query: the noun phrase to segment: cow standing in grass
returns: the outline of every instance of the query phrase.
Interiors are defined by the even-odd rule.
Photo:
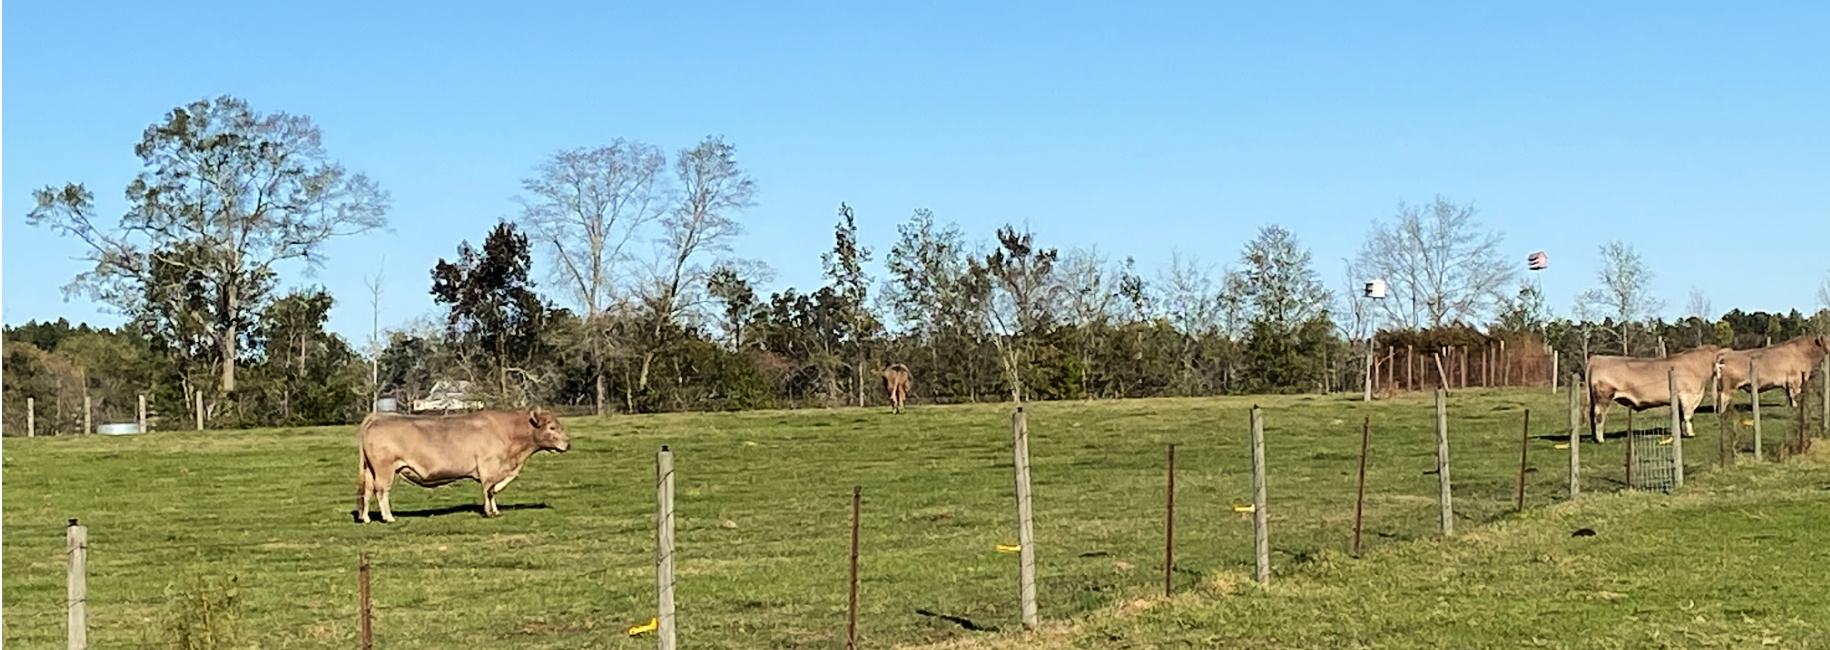
[[[897,363],[889,366],[883,371],[883,383],[894,413],[901,413],[907,394],[912,387],[912,375],[904,364]]]
[[[1717,346],[1704,346],[1693,350],[1663,358],[1643,358],[1612,356],[1593,356],[1588,359],[1589,425],[1596,442],[1602,442],[1606,414],[1615,401],[1635,411],[1670,405],[1671,398],[1668,371],[1675,368],[1682,418],[1682,427],[1687,437],[1694,437],[1691,421],[1708,381],[1714,374],[1720,350]]]
[[[434,487],[465,479],[475,479],[483,485],[483,513],[487,518],[500,515],[494,496],[518,475],[528,458],[535,452],[545,450],[564,452],[570,448],[569,437],[556,417],[542,408],[528,411],[484,411],[448,416],[425,416],[372,413],[359,426],[359,522],[368,523],[371,494],[378,492],[383,522],[394,522],[389,496],[396,475],[402,476],[418,486]]]
[[[1750,362],[1755,368],[1762,385],[1750,389],[1754,399],[1758,399],[1759,392],[1771,388],[1784,388],[1789,406],[1796,406],[1805,388],[1805,379],[1830,351],[1830,335],[1808,335],[1795,338],[1780,345],[1746,350],[1725,350],[1720,355],[1721,374],[1717,389],[1720,402],[1726,410],[1731,405],[1736,391],[1750,386],[1749,376]]]

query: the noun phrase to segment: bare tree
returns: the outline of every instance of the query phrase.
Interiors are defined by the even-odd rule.
[[[1400,203],[1392,222],[1375,222],[1359,254],[1356,266],[1368,277],[1381,277],[1387,281],[1389,298],[1380,302],[1380,311],[1390,325],[1410,329],[1443,326],[1458,322],[1472,323],[1485,322],[1501,302],[1516,273],[1500,252],[1503,234],[1486,228],[1477,218],[1478,212],[1473,204],[1457,205],[1439,195],[1430,204],[1418,206]]]
[[[1200,379],[1197,358],[1203,341],[1209,340],[1221,331],[1222,298],[1212,279],[1213,266],[1192,255],[1172,249],[1169,265],[1160,271],[1155,285],[1158,290],[1157,303],[1178,331],[1181,344],[1178,351],[1182,388],[1192,394],[1198,394],[1208,389]]]
[[[1357,352],[1362,364],[1363,401],[1370,402],[1372,398],[1371,337],[1372,305],[1373,299],[1364,297],[1362,281],[1355,277],[1355,269],[1349,260],[1343,259],[1343,289],[1340,296],[1344,302],[1346,318],[1338,325],[1341,335],[1349,341],[1349,349]]]
[[[1826,271],[1825,277],[1819,285],[1817,295],[1821,309],[1816,317],[1820,332],[1830,334],[1830,271]],[[1830,413],[1825,415],[1830,418]]]
[[[1109,259],[1095,247],[1082,249],[1073,249],[1064,255],[1058,271],[1058,280],[1063,300],[1062,315],[1065,321],[1076,328],[1076,344],[1081,374],[1079,378],[1082,392],[1088,397],[1093,397],[1090,382],[1095,347],[1098,343],[1097,331],[1109,324],[1118,298],[1118,291],[1113,285],[1117,274],[1110,267]]]
[[[1706,294],[1699,288],[1693,286],[1690,290],[1687,305],[1687,313],[1693,320],[1691,328],[1693,335],[1692,346],[1701,346],[1711,332],[1713,320],[1711,302]]]
[[[379,317],[381,298],[383,291],[383,276],[385,269],[385,255],[382,259],[382,266],[372,280],[365,276],[364,281],[371,294],[372,326],[369,342],[369,353],[371,369],[370,383],[371,405],[371,412],[376,411],[381,388],[379,381],[379,373],[380,357],[382,348],[379,333]]]
[[[1633,326],[1655,316],[1663,303],[1650,294],[1650,285],[1654,276],[1631,245],[1618,241],[1611,241],[1601,246],[1600,251],[1602,265],[1597,274],[1602,286],[1583,293],[1582,300],[1594,306],[1596,310],[1613,318],[1617,329],[1611,333],[1617,336],[1623,355],[1631,355],[1631,335]]]
[[[671,208],[671,185],[665,173],[665,156],[657,146],[618,138],[607,146],[559,151],[538,166],[536,176],[523,180],[522,187],[530,196],[516,198],[522,209],[520,223],[537,244],[544,247],[553,264],[552,271],[560,286],[568,287],[572,301],[584,311],[595,386],[595,411],[599,416],[605,413],[606,390],[605,361],[612,343],[609,311],[621,298],[618,291],[630,283],[632,245]]]
[[[308,117],[283,113],[258,114],[241,99],[227,96],[174,108],[162,121],[149,126],[135,150],[145,168],[127,187],[128,212],[112,227],[96,224],[92,192],[77,183],[35,191],[37,205],[26,217],[30,225],[47,225],[60,234],[78,238],[88,246],[93,269],[78,275],[65,292],[88,295],[137,319],[157,309],[154,296],[168,293],[173,275],[183,275],[187,285],[198,286],[198,301],[209,306],[196,325],[215,343],[220,360],[220,389],[233,393],[240,345],[253,319],[265,304],[281,263],[299,260],[309,271],[323,264],[322,244],[333,237],[353,235],[384,227],[390,197],[366,176],[348,171],[324,152],[320,130]]]
[[[672,342],[681,317],[693,311],[711,273],[704,257],[729,250],[730,242],[743,231],[734,214],[753,205],[754,181],[735,161],[735,147],[716,135],[677,155],[674,166],[680,189],[680,199],[661,221],[662,235],[644,281],[638,286],[644,339],[636,388],[646,393],[655,360]]]
[[[1830,310],[1830,271],[1827,271],[1825,277],[1818,287],[1817,295],[1821,308],[1826,310]]]

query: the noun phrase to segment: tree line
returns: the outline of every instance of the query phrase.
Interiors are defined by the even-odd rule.
[[[1729,312],[1713,318],[1707,297],[1693,290],[1687,317],[1666,323],[1650,288],[1655,276],[1626,242],[1605,243],[1595,289],[1582,293],[1568,318],[1558,318],[1474,206],[1438,197],[1375,222],[1338,285],[1324,282],[1295,233],[1271,224],[1217,263],[1180,251],[1154,272],[1094,248],[1054,248],[1027,225],[1006,224],[982,240],[923,208],[898,224],[896,242],[880,255],[858,240],[856,210],[839,204],[819,287],[759,293],[772,274],[765,263],[731,255],[758,189],[730,143],[716,135],[674,152],[630,139],[558,152],[534,166],[514,199],[518,213],[428,269],[428,288],[441,313],[382,333],[378,323],[364,351],[323,327],[335,298],[317,286],[280,290],[286,268],[321,266],[325,241],[385,229],[391,198],[376,182],[331,160],[311,119],[256,110],[228,96],[178,107],[147,128],[136,148],[144,167],[124,190],[129,209],[112,225],[96,218],[92,193],[82,183],[40,188],[28,222],[81,241],[92,266],[64,288],[127,316],[121,328],[35,322],[6,329],[5,394],[8,432],[27,397],[35,398],[48,426],[66,431],[84,393],[111,413],[147,392],[157,414],[181,420],[201,395],[213,427],[354,422],[383,396],[408,405],[443,383],[465,381],[470,399],[497,406],[554,405],[598,413],[872,404],[882,367],[903,362],[915,375],[914,398],[938,403],[1359,390],[1370,350],[1401,344],[1425,350],[1506,340],[1517,349],[1546,347],[1571,369],[1592,353],[1647,355],[1705,344],[1748,347],[1830,327],[1830,278],[1821,289],[1826,308],[1812,315]],[[1381,300],[1362,296],[1361,280],[1381,277],[1389,289]],[[379,312],[379,279],[368,299]]]

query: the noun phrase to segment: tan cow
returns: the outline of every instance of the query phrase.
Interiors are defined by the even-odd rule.
[[[904,364],[898,363],[888,366],[882,373],[884,386],[892,406],[894,413],[901,413],[907,394],[912,387],[912,375]]]
[[[359,500],[358,521],[368,523],[371,494],[378,492],[383,522],[394,522],[389,496],[396,474],[422,487],[434,487],[465,479],[474,479],[483,485],[484,517],[500,515],[494,496],[518,475],[527,459],[538,450],[565,452],[570,448],[569,437],[555,416],[542,408],[525,411],[483,411],[447,416],[427,416],[372,413],[359,426]]]
[[[1592,434],[1597,442],[1602,442],[1606,415],[1613,402],[1617,402],[1635,411],[1670,405],[1669,369],[1676,369],[1684,436],[1695,436],[1691,423],[1692,416],[1703,396],[1708,381],[1713,375],[1719,348],[1715,346],[1704,346],[1697,349],[1663,358],[1642,358],[1611,356],[1593,356],[1588,359],[1589,419]]]
[[[1830,335],[1807,335],[1798,337],[1779,345],[1745,350],[1724,350],[1720,356],[1721,376],[1717,397],[1726,411],[1731,406],[1736,391],[1749,387],[1750,362],[1755,368],[1761,384],[1753,394],[1772,388],[1784,388],[1789,405],[1796,405],[1804,389],[1804,380],[1830,351]]]

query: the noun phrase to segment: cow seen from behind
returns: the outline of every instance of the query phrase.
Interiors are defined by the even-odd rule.
[[[898,363],[889,365],[882,373],[884,386],[894,413],[901,413],[908,393],[912,386],[912,375],[909,370],[904,364]]]

